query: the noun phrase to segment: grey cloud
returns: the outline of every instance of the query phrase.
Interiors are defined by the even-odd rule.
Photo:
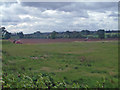
[[[117,5],[118,7],[118,3],[116,2],[88,2],[90,3],[86,2],[87,3],[81,2],[75,2],[77,3],[72,3],[63,7],[62,7],[57,10],[70,11],[68,12],[75,11],[88,10],[98,12],[112,11],[117,10],[118,9]]]
[[[113,12],[109,15],[107,16],[111,17],[118,17],[118,13]]]
[[[55,10],[61,7],[71,4],[71,2],[21,2],[21,5],[25,6],[34,7],[41,8],[45,8],[45,11],[47,8],[47,10],[51,9]]]
[[[2,22],[16,22],[16,23],[21,21],[21,19],[15,15],[6,15],[6,17],[2,17]],[[4,13],[4,15],[5,15],[5,14]]]
[[[3,5],[8,7],[12,5],[13,4],[17,4],[17,2],[0,2],[0,5]]]
[[[19,23],[25,21],[30,21],[30,19],[29,18],[25,18],[23,21],[19,16],[20,15],[24,15],[29,14],[29,11],[28,11],[23,7],[19,5],[16,3],[9,3],[9,8],[8,6],[7,7],[5,3],[5,5],[1,5],[2,9],[1,10],[2,13],[0,14],[3,16],[0,17],[2,22],[2,24],[7,24],[5,25],[10,24],[11,21],[11,24],[15,25],[15,23]],[[8,3],[6,4],[8,5]]]
[[[22,30],[26,33],[30,33],[36,31],[34,30],[39,30],[42,32],[57,30],[56,31],[76,30],[80,30],[84,29],[95,30],[99,29],[99,25],[101,21],[102,22],[105,24],[103,19],[102,18],[100,22],[100,19],[95,18],[94,22],[93,20],[92,22],[89,15],[88,16],[88,11],[95,12],[99,14],[102,12],[103,13],[108,16],[107,18],[111,17],[115,17],[115,12],[117,12],[117,3],[94,3],[96,2],[84,3],[80,2],[80,3],[42,3],[27,3],[25,2],[20,4],[14,3],[9,4],[9,9],[6,4],[4,7],[2,15],[3,15],[2,20],[3,18],[3,24],[7,26],[12,25],[14,26],[12,27],[13,28],[9,27],[7,29],[12,31],[12,29],[17,30]],[[113,12],[109,16],[106,11],[108,11]],[[73,25],[74,20],[75,21],[79,22],[78,23]],[[19,18],[20,14],[22,16],[23,14],[23,20],[20,16]],[[104,27],[104,25],[101,25],[101,27]],[[24,15],[28,15],[29,16],[24,16]],[[83,18],[83,20],[79,19],[82,18]],[[24,26],[23,23],[26,23]],[[93,15],[92,20],[94,17]],[[36,21],[37,23],[37,24],[35,23]],[[114,22],[113,23],[114,25]],[[115,25],[114,26],[115,28]]]
[[[0,22],[1,24],[6,26],[13,25],[14,25],[14,26],[18,24],[19,23],[13,22]]]
[[[22,22],[28,22],[33,21],[28,17],[27,17],[23,19]]]
[[[118,21],[118,18],[114,18],[114,21]]]
[[[43,8],[45,10],[51,10],[49,9],[56,10],[60,10],[68,12],[77,11],[86,10],[90,10],[98,12],[104,12],[106,10],[111,11],[119,9],[117,8],[118,4],[117,2],[48,2],[50,3],[46,2],[22,2],[21,4],[24,6],[35,7],[39,8]]]

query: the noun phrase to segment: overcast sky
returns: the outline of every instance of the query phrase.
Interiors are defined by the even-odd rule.
[[[0,3],[0,8],[1,12],[0,17],[2,20],[2,26],[5,26],[8,31],[13,32],[19,32],[21,31],[25,33],[32,33],[36,31],[44,32],[59,31],[68,31],[66,30],[73,31],[90,30],[92,31],[93,30],[103,29],[108,30],[117,30],[118,28],[118,3],[116,2],[74,2],[32,2],[20,2],[12,3],[6,2],[8,3]]]

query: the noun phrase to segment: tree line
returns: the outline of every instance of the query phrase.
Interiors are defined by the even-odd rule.
[[[1,34],[1,38],[4,39],[11,39],[9,38],[13,39],[17,39],[26,38],[26,39],[31,38],[37,38],[46,39],[50,39],[65,38],[88,38],[86,39],[91,38],[97,38],[101,39],[108,38],[116,38],[120,37],[119,33],[120,31],[112,31],[108,30],[110,31],[105,31],[104,29],[100,29],[96,31],[83,30],[81,31],[73,31],[59,32],[54,31],[49,33],[42,33],[39,31],[35,32],[31,34],[23,34],[23,32],[13,33],[8,32],[5,27],[1,27],[0,30]]]

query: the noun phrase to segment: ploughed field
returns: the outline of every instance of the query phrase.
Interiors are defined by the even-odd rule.
[[[77,42],[81,41],[79,42],[84,41],[89,41],[87,42],[94,41],[114,41],[118,39],[101,39],[103,40],[99,39],[20,39],[20,41],[24,44],[33,44],[46,43],[53,43],[66,42]],[[11,39],[9,41],[13,42],[15,40]]]
[[[9,41],[5,40],[4,40],[2,46],[2,58],[3,68],[2,66],[3,72],[3,79],[2,84],[3,82],[3,87],[20,88],[22,87],[29,88],[35,87],[40,88],[99,88],[117,88],[118,86],[118,42],[116,41],[109,41],[105,42],[101,41],[97,42],[96,41],[90,42],[65,42],[67,43],[61,42],[55,43],[29,44],[23,43],[25,44],[14,44]],[[32,41],[30,42],[34,42],[36,41]]]

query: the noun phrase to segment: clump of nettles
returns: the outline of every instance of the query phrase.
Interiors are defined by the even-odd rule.
[[[72,85],[67,84],[64,80],[62,82],[58,81],[55,81],[52,76],[51,76],[47,74],[41,74],[41,73],[37,75],[27,76],[29,75],[23,74],[16,74],[18,75],[4,73],[3,76],[2,83],[2,87],[5,88],[70,88],[68,87],[73,88],[91,88],[87,85],[82,86],[78,83],[72,83]],[[97,84],[96,88],[104,88],[105,83],[105,79],[104,78],[102,83],[101,83],[97,81],[96,86]]]
[[[38,76],[33,76],[31,77],[25,74],[19,74],[15,76],[14,74],[8,74],[10,75],[4,74],[3,75],[3,79],[2,84],[3,88],[65,88],[66,86],[65,82],[63,81],[64,82],[54,81],[52,77],[46,74],[47,75],[43,74],[39,73],[41,74],[36,75]]]

